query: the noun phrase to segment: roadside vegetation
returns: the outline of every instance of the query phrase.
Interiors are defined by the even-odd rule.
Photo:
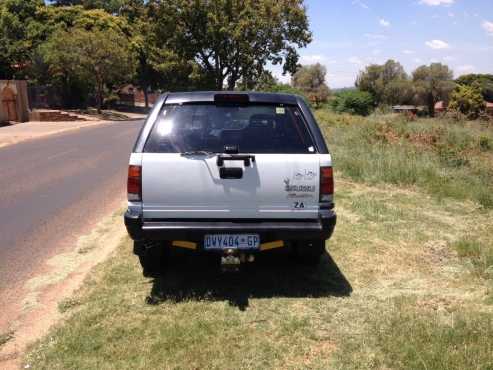
[[[417,119],[403,115],[373,115],[367,118],[344,114],[335,114],[328,110],[318,110],[317,115],[318,120],[326,134],[326,138],[333,153],[337,168],[345,176],[354,180],[371,184],[386,183],[409,187],[416,186],[440,198],[450,198],[475,201],[484,208],[493,208],[493,127],[491,123],[478,121],[455,121],[449,118]]]
[[[372,115],[366,118],[334,113],[323,109],[316,113],[330,146],[336,165],[336,201],[339,218],[334,237],[327,245],[329,253],[315,270],[300,267],[281,251],[264,255],[239,275],[221,275],[215,265],[201,257],[175,256],[164,277],[152,280],[143,278],[129,240],[124,241],[108,261],[99,265],[76,296],[59,304],[66,319],[31,348],[23,363],[34,369],[227,368],[328,369],[491,369],[493,364],[493,272],[492,137],[491,127],[479,122],[457,122],[445,119],[411,120],[395,115]]]

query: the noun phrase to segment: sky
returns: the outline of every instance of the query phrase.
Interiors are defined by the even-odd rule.
[[[374,63],[382,64],[390,58],[399,61],[409,74],[420,65],[440,62],[449,65],[454,71],[455,77],[469,73],[493,73],[493,0],[305,0],[314,41],[309,46],[299,50],[301,64],[321,63],[327,67],[327,82],[330,88],[353,87],[357,75],[366,65]],[[282,76],[281,68],[274,66],[270,69],[282,82],[289,82],[290,76]]]

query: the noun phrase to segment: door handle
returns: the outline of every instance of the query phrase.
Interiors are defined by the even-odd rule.
[[[231,155],[219,154],[217,157],[217,164],[218,168],[223,166],[225,161],[243,161],[245,166],[250,166],[250,162],[255,162],[255,157],[256,156],[248,154],[244,155],[237,154],[239,155]]]

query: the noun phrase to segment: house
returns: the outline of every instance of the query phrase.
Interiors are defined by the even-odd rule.
[[[396,105],[392,107],[392,109],[394,113],[398,113],[415,114],[420,110],[419,107],[412,105]]]
[[[145,96],[143,90],[131,84],[127,84],[119,88],[116,92],[119,98],[119,104],[123,105],[134,106],[145,106]],[[157,100],[160,94],[152,92],[148,92],[148,102],[151,107]]]
[[[436,103],[434,109],[435,109],[435,113],[444,113],[447,109],[447,107],[444,101],[440,101]]]
[[[447,109],[445,103],[442,101],[440,101],[435,104],[435,112],[438,113],[442,113],[446,111]],[[493,103],[491,102],[485,101],[486,113],[490,115],[493,115]]]
[[[0,122],[24,122],[29,121],[29,103],[27,89],[27,81],[21,80],[0,80]]]
[[[486,102],[486,113],[490,115],[493,115],[493,102],[487,102],[486,100],[485,104]]]

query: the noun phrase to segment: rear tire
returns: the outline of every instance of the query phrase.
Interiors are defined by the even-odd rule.
[[[295,251],[295,256],[300,263],[309,266],[317,266],[319,263],[321,258],[326,251],[325,246],[325,240],[312,240],[310,241],[299,241],[296,246]]]
[[[144,277],[148,277],[155,278],[161,276],[164,271],[164,268],[168,259],[169,253],[169,246],[164,242],[138,241],[134,241],[134,252],[138,255],[140,263],[142,267]]]

